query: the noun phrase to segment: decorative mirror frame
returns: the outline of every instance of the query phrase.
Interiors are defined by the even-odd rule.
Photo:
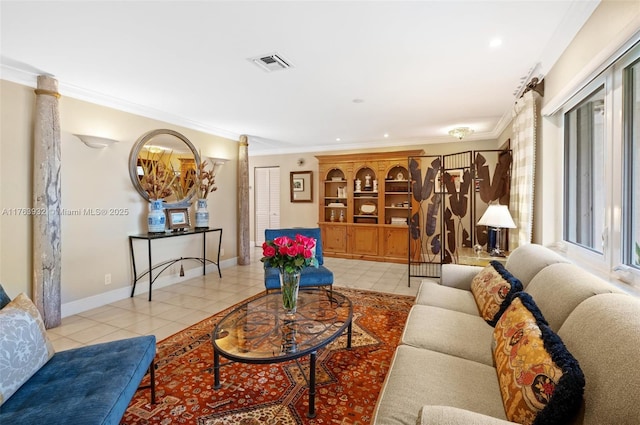
[[[170,135],[175,137],[185,143],[194,156],[195,163],[200,165],[201,161],[199,153],[193,144],[182,134],[170,129],[156,129],[148,132],[142,135],[136,142],[132,148],[129,159],[129,172],[131,181],[134,187],[137,191],[145,200],[150,201],[148,194],[142,187],[137,173],[138,157],[144,145],[155,137],[161,135]],[[165,208],[174,208],[189,205],[189,202],[195,194],[195,187],[191,187],[185,198],[169,203],[164,203]]]
[[[297,172],[290,172],[290,202],[313,202],[313,171],[299,171]]]

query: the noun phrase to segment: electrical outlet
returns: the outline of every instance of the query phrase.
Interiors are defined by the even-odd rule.
[[[224,257],[225,253],[224,249],[222,247],[220,250],[220,256],[223,257]]]
[[[106,285],[110,285],[112,282],[112,277],[110,273],[108,273],[104,275],[104,284]]]

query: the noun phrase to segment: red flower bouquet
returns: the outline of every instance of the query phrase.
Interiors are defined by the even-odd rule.
[[[318,263],[313,251],[316,245],[316,240],[311,237],[306,237],[297,233],[294,239],[284,236],[278,237],[271,241],[264,242],[262,246],[263,252],[262,262],[271,267],[275,267],[279,268],[281,272],[290,273],[298,273],[304,268],[310,266],[318,267]]]
[[[296,312],[300,273],[305,267],[311,266],[318,267],[318,263],[315,257],[314,249],[316,245],[316,239],[297,234],[294,239],[284,236],[278,237],[271,241],[267,241],[263,243],[263,256],[260,260],[268,266],[280,269],[281,287],[284,309],[287,315],[292,315]]]

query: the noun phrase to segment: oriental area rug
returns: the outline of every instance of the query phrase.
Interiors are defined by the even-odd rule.
[[[334,290],[347,296],[353,303],[352,349],[347,349],[347,338],[343,335],[318,352],[316,372],[316,418],[307,418],[309,389],[307,384],[309,355],[299,359],[300,366],[294,361],[266,365],[233,363],[220,368],[222,388],[214,390],[212,334],[216,323],[234,307],[229,308],[158,343],[156,359],[156,405],[149,403],[149,389],[140,389],[136,393],[120,423],[129,425],[146,424],[248,425],[269,424],[275,425],[318,424],[367,424],[371,422],[377,398],[399,341],[414,297],[336,287]],[[147,375],[141,385],[149,384]]]

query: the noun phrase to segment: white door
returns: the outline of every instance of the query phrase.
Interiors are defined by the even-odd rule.
[[[280,228],[280,171],[279,167],[265,167],[263,168],[255,168],[254,172],[255,202],[255,242],[256,246],[261,246],[264,241],[264,231],[268,228]]]

